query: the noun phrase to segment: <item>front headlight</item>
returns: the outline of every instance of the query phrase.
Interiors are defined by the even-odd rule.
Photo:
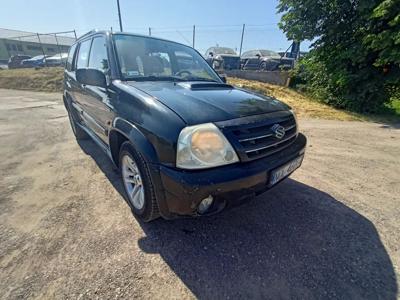
[[[295,112],[293,109],[290,109],[290,111],[292,114],[294,118],[296,125],[296,133],[299,132],[299,126],[296,113]]]
[[[198,169],[214,167],[233,163],[239,161],[235,151],[225,137],[215,125],[211,123],[203,124],[184,128],[179,135],[177,147],[177,167],[185,169]]]

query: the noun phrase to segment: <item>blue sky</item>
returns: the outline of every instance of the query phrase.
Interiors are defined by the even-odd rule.
[[[148,34],[148,27],[152,27],[152,35],[192,45],[192,26],[196,24],[196,39],[195,48],[202,53],[209,47],[214,45],[227,46],[239,50],[242,24],[246,24],[243,46],[243,51],[255,48],[277,50],[285,50],[291,44],[277,26],[280,18],[276,13],[277,0],[254,0],[250,1],[208,0],[170,0],[166,1],[158,0],[147,1],[129,0],[120,0],[124,31]],[[114,30],[119,30],[116,0],[20,0],[18,1],[3,1],[0,22],[0,27],[5,28],[45,33],[76,29],[79,34],[83,34],[93,28],[108,29],[112,26]],[[306,50],[308,43],[304,43],[301,50]]]

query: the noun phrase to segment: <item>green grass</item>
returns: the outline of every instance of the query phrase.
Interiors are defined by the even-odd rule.
[[[392,100],[392,101],[390,105],[388,105],[389,107],[393,112],[395,114],[400,117],[400,99],[396,99]]]

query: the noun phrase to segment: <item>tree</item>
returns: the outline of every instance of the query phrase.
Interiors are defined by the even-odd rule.
[[[282,14],[280,26],[290,40],[313,40],[312,49],[309,54],[301,63],[297,72],[298,80],[303,81],[307,90],[320,99],[337,107],[350,109],[365,112],[375,112],[388,102],[391,96],[400,84],[400,0],[280,0],[277,11]]]

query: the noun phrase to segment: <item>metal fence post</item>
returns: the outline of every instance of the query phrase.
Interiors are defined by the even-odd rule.
[[[42,44],[40,38],[39,33],[37,33],[38,40],[41,46],[42,52],[43,53],[45,66],[47,67],[47,62],[45,58],[45,52]]]
[[[245,24],[243,24],[241,37],[240,50],[239,55],[240,57],[242,53],[242,49],[244,34],[245,28]]]
[[[60,56],[61,61],[62,59],[62,57],[60,45],[59,45],[57,37],[57,33],[54,34],[55,38],[56,44],[57,45]]]
[[[192,47],[195,48],[195,33],[196,29],[195,31],[195,25],[193,25],[193,40]]]

